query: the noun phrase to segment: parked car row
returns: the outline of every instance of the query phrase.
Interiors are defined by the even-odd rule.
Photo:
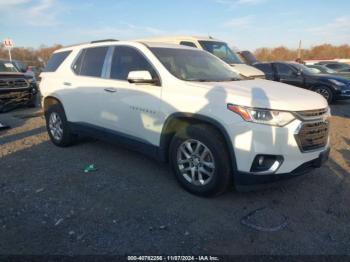
[[[329,158],[329,120],[330,112],[327,101],[319,94],[287,84],[261,79],[261,75],[254,77],[259,70],[240,64],[236,59],[236,55],[222,42],[212,39],[192,39],[194,47],[186,39],[175,44],[171,41],[151,40],[144,39],[140,41],[99,41],[63,48],[54,52],[41,76],[40,88],[43,96],[43,105],[48,133],[52,142],[57,146],[66,147],[75,143],[78,136],[86,135],[125,145],[165,162],[169,162],[179,183],[190,192],[201,196],[218,195],[234,184],[237,189],[244,189],[297,176],[319,167]],[[303,82],[322,81],[309,75],[305,68],[281,64],[281,71],[276,71],[277,65],[271,65],[273,80],[282,81],[292,74]],[[337,79],[323,79],[324,83],[337,86]]]
[[[330,104],[335,100],[346,99],[350,99],[350,80],[345,78],[334,75],[328,74],[318,74],[309,68],[303,65],[298,63],[288,62],[267,62],[263,63],[255,63],[254,66],[261,70],[265,73],[267,79],[269,80],[281,82],[299,87],[308,89],[316,92],[322,95]]]

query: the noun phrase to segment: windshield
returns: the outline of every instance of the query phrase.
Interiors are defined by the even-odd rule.
[[[0,61],[0,72],[18,72],[18,71],[11,62],[8,62]]]
[[[181,80],[190,81],[212,82],[240,80],[239,76],[230,69],[231,68],[215,57],[203,51],[187,49],[164,48],[160,48],[150,48],[151,50],[170,73]]]
[[[233,52],[228,46],[225,42],[205,41],[198,41],[204,50],[209,52],[218,57],[224,61],[229,64],[241,64],[243,63],[238,56],[238,55]]]

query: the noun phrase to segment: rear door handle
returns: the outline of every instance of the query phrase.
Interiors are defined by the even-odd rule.
[[[107,88],[103,89],[107,92],[113,93],[118,91],[117,90],[117,89],[112,87],[111,88]]]
[[[73,85],[69,82],[63,82],[63,85],[68,86],[70,86]]]

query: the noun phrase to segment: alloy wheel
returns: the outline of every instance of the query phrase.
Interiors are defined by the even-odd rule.
[[[56,112],[52,112],[49,119],[49,129],[51,134],[56,141],[60,141],[62,139],[63,135],[63,130],[62,121],[60,117]]]
[[[183,177],[190,183],[197,186],[203,186],[209,183],[212,179],[215,172],[215,164],[213,155],[210,149],[206,145],[199,141],[194,139],[188,139],[181,144],[178,148],[177,153],[177,164],[180,171]]]

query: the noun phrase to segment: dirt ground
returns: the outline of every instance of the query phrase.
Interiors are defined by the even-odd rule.
[[[11,129],[0,132],[0,254],[145,254],[249,254],[254,255],[295,254],[350,254],[350,102],[338,102],[332,106],[331,131],[331,143],[332,149],[329,162],[324,166],[302,177],[291,180],[276,188],[242,194],[233,190],[219,197],[207,199],[194,196],[184,191],[176,182],[168,167],[135,152],[99,141],[85,141],[69,148],[59,148],[51,144],[46,133],[43,117],[34,110],[22,109],[0,115],[0,120],[11,125]],[[84,167],[94,163],[99,170],[91,173],[84,173]]]

